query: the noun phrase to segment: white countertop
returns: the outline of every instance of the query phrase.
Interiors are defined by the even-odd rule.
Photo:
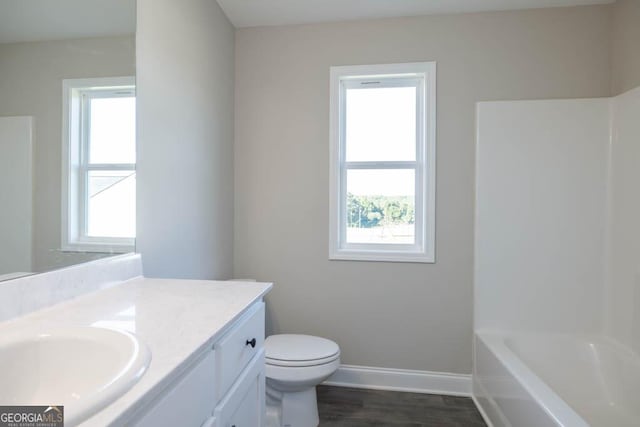
[[[12,320],[0,323],[0,335],[9,328],[13,333],[21,328],[40,328],[44,330],[62,326],[98,326],[126,330],[136,334],[151,350],[152,360],[148,370],[136,385],[114,402],[80,425],[84,427],[94,426],[121,425],[138,410],[157,398],[161,392],[191,364],[203,350],[211,346],[241,313],[252,304],[262,298],[273,286],[269,283],[135,278],[107,289],[88,294]]]

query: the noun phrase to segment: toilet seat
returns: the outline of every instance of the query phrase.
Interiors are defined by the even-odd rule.
[[[306,367],[317,366],[330,363],[334,361],[339,358],[340,354],[335,354],[335,355],[328,357],[315,360],[301,361],[287,361],[275,359],[265,359],[267,365],[283,367]]]
[[[340,357],[340,351],[338,345],[330,340],[314,336],[294,334],[282,334],[268,337],[265,342],[266,363],[273,366],[288,367],[305,367],[316,366],[331,363]]]

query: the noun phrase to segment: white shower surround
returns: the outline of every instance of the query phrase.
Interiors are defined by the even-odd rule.
[[[491,102],[478,104],[475,279],[474,397],[493,426],[587,426],[624,425],[625,415],[636,423],[640,418],[613,390],[626,390],[635,394],[640,386],[640,325],[640,222],[640,194],[637,190],[640,174],[640,94],[639,88],[614,98],[574,100]],[[607,375],[606,381],[590,384],[602,402],[617,405],[617,411],[597,410],[597,401],[581,392],[581,387],[566,386],[553,368],[559,357],[558,348],[590,362],[571,366],[576,377],[588,378],[590,372],[611,372],[605,359],[627,360],[624,376]],[[513,347],[508,342],[524,342],[535,335],[539,351],[529,344]],[[599,361],[582,350],[588,349],[608,356]]]

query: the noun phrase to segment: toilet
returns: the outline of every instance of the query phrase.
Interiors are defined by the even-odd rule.
[[[327,339],[308,335],[286,334],[269,336],[265,342],[266,370],[266,389],[267,427],[317,427],[319,423],[316,394],[316,386],[333,374],[340,365],[340,349],[336,343]]]

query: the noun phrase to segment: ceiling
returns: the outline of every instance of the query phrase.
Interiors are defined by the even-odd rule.
[[[217,0],[231,21],[238,28],[256,26],[294,24],[437,14],[570,6],[613,3],[615,0]],[[0,43],[8,43],[30,41],[56,40],[129,34],[135,33],[135,18],[136,0],[0,0]]]
[[[257,26],[298,24],[305,23],[339,21],[436,14],[507,10],[601,4],[612,3],[616,0],[217,0],[234,26],[238,28]]]
[[[135,0],[0,0],[0,43],[8,43],[30,41],[57,40],[129,34],[135,33],[135,13],[136,5]]]

